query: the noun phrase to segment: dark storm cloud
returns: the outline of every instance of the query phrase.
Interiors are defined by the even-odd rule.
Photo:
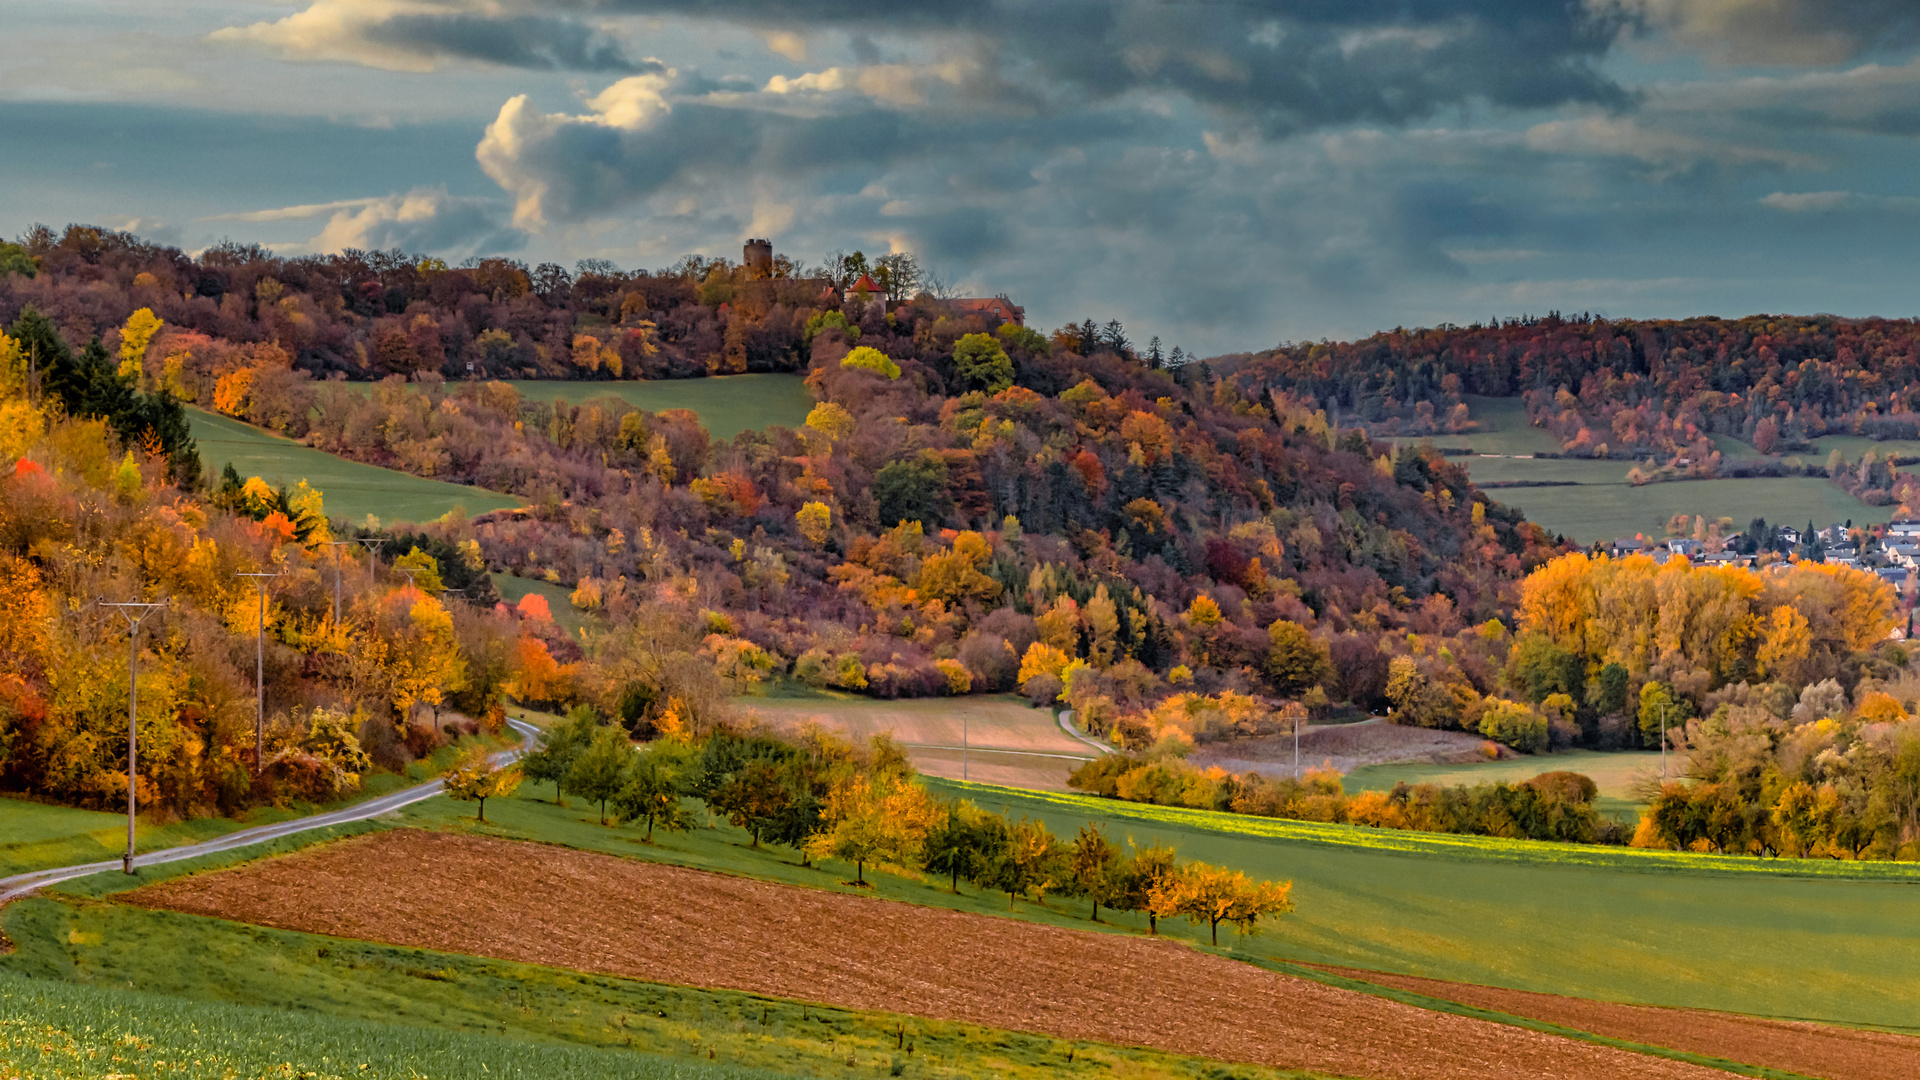
[[[470,14],[408,14],[398,14],[365,28],[365,37],[375,44],[417,52],[427,57],[471,60],[504,66],[537,69],[632,73],[664,70],[657,61],[630,59],[618,43],[597,30],[572,19],[535,16],[492,18]]]
[[[297,48],[321,37],[351,53],[351,38],[423,60],[464,59],[515,67],[634,73],[651,68],[633,60],[607,33],[564,14],[673,16],[752,30],[848,35],[861,64],[877,62],[902,38],[969,56],[979,68],[970,90],[978,101],[1021,111],[1058,111],[1138,93],[1177,94],[1273,136],[1351,122],[1405,123],[1457,104],[1484,103],[1506,108],[1535,108],[1575,102],[1618,107],[1630,96],[1597,68],[1632,11],[1595,9],[1573,0],[1304,0],[1238,3],[1203,0],[1071,0],[1042,4],[1005,0],[875,5],[828,0],[566,0],[521,14],[427,13],[360,8],[308,28],[295,17],[245,31],[252,36]],[[355,28],[334,42],[335,23]]]
[[[1629,21],[1642,34],[1666,37],[1686,47],[1697,49],[1712,59],[1728,63],[1826,64],[1907,48],[1920,41],[1920,12],[1911,0],[1603,0],[1606,10]]]

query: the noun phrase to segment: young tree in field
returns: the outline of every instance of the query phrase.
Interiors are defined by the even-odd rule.
[[[474,801],[478,803],[478,820],[485,822],[484,807],[487,798],[510,796],[522,780],[521,770],[514,765],[494,766],[486,749],[475,747],[463,761],[443,777],[442,786],[446,794],[457,801]]]
[[[1163,845],[1156,845],[1143,849],[1133,849],[1115,870],[1116,889],[1110,906],[1123,910],[1145,913],[1148,917],[1150,934],[1157,935],[1158,912],[1153,905],[1153,898],[1162,881],[1178,872],[1178,856],[1173,848]]]
[[[706,800],[716,811],[725,814],[730,823],[750,832],[750,848],[757,849],[763,837],[786,811],[793,797],[785,762],[771,757],[760,757],[748,761]]]
[[[950,891],[958,895],[957,882],[964,877],[971,881],[984,867],[989,857],[991,833],[981,813],[970,802],[959,800],[946,804],[946,816],[928,832],[924,845],[923,868],[933,873],[947,875],[950,880]]]
[[[676,831],[685,830],[690,820],[683,802],[689,787],[689,774],[695,763],[691,748],[679,742],[663,740],[641,753],[630,770],[625,784],[613,799],[616,816],[623,823],[644,819],[647,829],[645,841],[651,843],[655,827]]]
[[[926,836],[938,821],[939,808],[920,785],[903,776],[873,776],[854,774],[833,785],[822,818],[826,827],[806,841],[807,852],[815,858],[836,858],[856,864],[856,884],[864,886],[864,866],[869,863],[918,864]]]
[[[607,824],[606,805],[624,788],[635,757],[635,751],[625,731],[617,725],[598,728],[590,743],[574,762],[567,776],[567,783],[582,795],[600,803],[600,824]]]
[[[1119,891],[1116,871],[1121,864],[1120,853],[1108,840],[1103,830],[1097,825],[1089,823],[1082,826],[1069,851],[1068,865],[1073,892],[1090,900],[1092,907],[1090,918],[1097,923],[1100,905],[1104,902],[1110,905]]]
[[[599,724],[591,709],[581,706],[571,711],[565,721],[541,733],[538,746],[520,760],[522,774],[531,782],[550,781],[555,785],[555,803],[563,806],[562,787],[579,755],[591,741]]]
[[[754,848],[787,813],[793,795],[786,768],[799,757],[798,750],[778,740],[763,736],[746,737],[720,731],[706,740],[690,792],[704,800],[712,811],[726,817],[732,824],[749,830]]]
[[[995,851],[979,876],[974,879],[976,884],[1007,893],[1011,910],[1017,897],[1030,891],[1035,893],[1043,907],[1045,893],[1060,884],[1067,876],[1065,852],[1043,823],[1025,819],[1004,828],[1004,840],[995,845]]]
[[[1195,862],[1181,867],[1178,872],[1162,876],[1150,892],[1149,901],[1154,912],[1159,916],[1184,915],[1194,922],[1205,922],[1209,925],[1212,944],[1218,945],[1218,925],[1223,921],[1237,925],[1245,935],[1254,933],[1261,918],[1294,910],[1290,897],[1291,883],[1253,882],[1242,872]]]

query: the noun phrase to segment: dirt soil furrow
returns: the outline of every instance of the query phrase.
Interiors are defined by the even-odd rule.
[[[294,930],[508,959],[667,983],[728,989],[1210,1057],[1386,1080],[1547,1080],[1702,1080],[1727,1074],[1704,1067],[1419,1008],[1264,970],[1164,940],[1075,930],[784,885],[544,845],[411,830],[392,830],[233,869],[167,881],[122,895],[125,902]]]
[[[1411,992],[1643,1044],[1655,1045],[1832,1080],[1910,1080],[1920,1076],[1920,1038],[1802,1021],[1781,1020],[1697,1010],[1616,1003],[1343,968],[1312,965],[1321,970]]]

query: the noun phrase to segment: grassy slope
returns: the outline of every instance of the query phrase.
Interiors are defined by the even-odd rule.
[[[125,814],[106,813],[0,797],[0,877],[53,867],[116,859],[125,851]],[[338,808],[421,782],[449,767],[465,747],[465,742],[444,747],[430,758],[410,764],[405,774],[375,773],[365,777],[362,789],[351,799],[323,806],[259,807],[237,818],[204,818],[160,824],[144,819],[137,826],[136,851],[147,852],[203,841],[244,829]],[[487,745],[505,745],[497,740]]]
[[[1476,482],[1574,482],[1581,486],[1494,489],[1490,494],[1499,502],[1518,507],[1541,526],[1582,543],[1641,533],[1661,537],[1666,521],[1677,513],[1732,517],[1741,529],[1756,515],[1773,522],[1853,520],[1858,523],[1889,521],[1892,508],[1870,507],[1823,480],[1815,478],[1760,478],[1666,483],[1634,488],[1624,482],[1631,463],[1619,461],[1467,457],[1452,459],[1465,465]],[[1438,447],[1469,447],[1477,453],[1509,455],[1559,451],[1559,445],[1545,430],[1531,427],[1518,398],[1467,397],[1471,416],[1480,427],[1470,434],[1435,436],[1431,441]],[[1845,437],[1819,440],[1820,450],[1806,460],[1820,460],[1831,446],[1840,446],[1852,461],[1866,448],[1905,453],[1900,444]],[[1750,445],[1724,436],[1715,440],[1725,458],[1758,457]]]
[[[431,521],[460,506],[470,515],[521,504],[510,496],[478,488],[428,479],[341,458],[269,433],[242,422],[194,408],[188,409],[192,430],[208,472],[215,475],[230,462],[242,477],[257,475],[277,487],[294,484],[303,479],[323,493],[328,515],[358,522],[370,513],[384,521]]]
[[[546,598],[555,622],[572,636],[577,637],[581,629],[598,621],[598,616],[589,616],[573,606],[571,602],[572,588],[505,573],[492,573],[490,577],[502,598],[510,605],[516,604],[529,593],[538,593]]]
[[[1145,807],[1074,797],[984,790],[973,797],[986,805],[1032,815],[1069,834],[1090,816],[1104,819],[1115,835],[1172,842],[1184,855],[1295,882],[1299,911],[1249,947],[1274,956],[1587,997],[1869,1025],[1912,1026],[1920,1010],[1920,982],[1912,979],[1909,959],[1920,945],[1920,879],[1913,867],[1773,862],[1426,836]],[[1851,872],[1885,875],[1886,881],[1853,881],[1790,875]]]
[[[1802,524],[1810,519],[1820,522],[1851,519],[1857,524],[1889,521],[1893,507],[1870,507],[1825,480],[1814,478],[1752,478],[1661,483],[1635,488],[1625,485],[1500,489],[1490,493],[1495,500],[1522,508],[1528,518],[1548,529],[1583,543],[1640,533],[1663,537],[1665,522],[1675,513],[1732,518],[1740,530],[1756,515],[1778,523]]]
[[[426,1031],[371,1019],[357,1020],[288,1009],[197,1001],[171,996],[0,975],[0,1077],[29,1076],[54,1080],[162,1075],[190,1080],[225,1080],[238,1076],[298,1076],[316,1080],[343,1078],[487,1077],[538,1080],[559,1076],[589,1076],[611,1080],[772,1080],[777,1074],[705,1063],[457,1030]],[[137,932],[166,931],[147,922]],[[180,945],[204,943],[190,935]]]
[[[616,396],[641,409],[658,412],[670,409],[687,409],[695,412],[716,440],[728,441],[741,431],[776,425],[799,427],[814,403],[800,375],[776,374],[751,374],[708,378],[646,381],[590,382],[566,381],[516,381],[512,383],[526,399],[564,400],[575,405],[595,397]]]
[[[1657,752],[1609,752],[1570,750],[1548,755],[1527,756],[1509,760],[1455,764],[1414,762],[1364,766],[1354,770],[1342,778],[1346,791],[1390,790],[1398,783],[1467,784],[1525,780],[1543,772],[1561,770],[1580,773],[1594,780],[1599,787],[1598,809],[1615,815],[1636,814],[1640,801],[1634,789],[1643,776],[1658,777],[1661,757]],[[1671,762],[1678,775],[1679,760]]]

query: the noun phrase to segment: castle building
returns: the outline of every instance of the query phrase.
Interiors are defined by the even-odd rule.
[[[743,249],[743,263],[749,280],[763,280],[773,277],[773,248],[770,239],[750,238],[745,243]]]

